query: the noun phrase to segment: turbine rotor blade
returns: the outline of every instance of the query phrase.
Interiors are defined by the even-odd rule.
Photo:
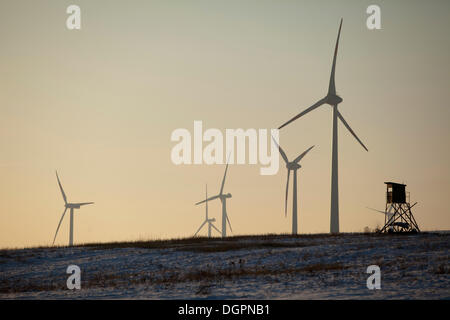
[[[94,202],[85,202],[83,203],[73,203],[76,205],[82,206],[92,204],[94,204]]]
[[[54,245],[55,240],[60,227],[62,221],[67,210],[67,209],[66,207],[62,215],[58,225],[56,231],[52,245]]]
[[[211,226],[220,234],[221,234],[221,231],[217,228],[216,227],[213,223],[210,223]]]
[[[335,47],[335,50],[333,58],[332,68],[331,72],[329,85],[329,89],[328,93],[331,94],[336,94],[335,81],[335,73],[336,61],[338,49],[339,42],[341,30],[343,19],[341,18],[337,39]]]
[[[366,207],[366,208],[371,210],[374,211],[381,213],[388,217],[388,220],[390,220],[393,215],[393,214],[394,213],[390,212],[392,208],[392,207],[393,206],[389,207],[388,211],[383,211],[371,208],[370,207]]]
[[[362,142],[357,136],[343,117],[337,109],[337,115],[338,117],[344,125],[350,132],[354,137],[361,145],[367,152],[368,150],[364,144]],[[336,105],[335,107],[337,107]]]
[[[207,220],[205,220],[201,225],[197,231],[194,235],[194,238],[202,228],[207,222]]]
[[[285,218],[287,215],[287,209],[288,195],[289,181],[290,175],[290,171],[292,170],[288,169],[287,182],[286,187],[285,204]]]
[[[225,171],[221,186],[221,188],[219,194],[220,195],[222,195],[224,187],[226,177],[228,166],[228,160],[230,159],[227,159],[227,162]]]
[[[226,212],[226,217],[229,227],[230,227],[230,231],[233,232],[232,229],[230,221],[227,213]]]
[[[205,199],[206,205],[206,220],[208,220],[208,196],[207,187],[207,183],[206,186],[206,198],[205,196],[206,201]]]
[[[220,197],[220,195],[216,195],[216,196],[211,197],[196,203],[194,204],[197,205],[207,202],[208,201],[210,201],[216,199]]]
[[[286,154],[279,144],[276,141],[273,137],[272,135],[272,139],[275,144],[278,148],[280,153],[286,164],[289,162]]]
[[[323,98],[310,107],[306,109],[279,127],[278,129],[280,129],[284,127],[297,119],[308,113],[313,110],[322,105],[326,102],[326,98]]]
[[[297,157],[293,162],[297,163],[311,150],[314,146],[315,145],[313,145]]]
[[[64,201],[67,205],[67,198],[62,186],[58,175],[57,170],[56,172],[57,180],[59,185],[60,191],[61,189],[62,196],[64,200]]]
[[[391,214],[390,212],[378,210],[373,208],[367,207],[366,208],[376,212],[378,212],[386,215]]]

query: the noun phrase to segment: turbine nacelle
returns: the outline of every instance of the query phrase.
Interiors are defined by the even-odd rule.
[[[289,170],[296,170],[301,168],[301,165],[295,162],[290,162],[286,164],[286,168]]]
[[[72,209],[80,209],[80,207],[86,205],[92,204],[95,202],[87,202],[83,203],[67,203],[65,204],[65,208]]]
[[[79,209],[80,207],[80,205],[78,204],[67,203],[66,205],[65,203],[65,207],[71,209]]]
[[[220,195],[221,198],[230,198],[233,196],[229,193],[225,194]]]
[[[325,103],[330,105],[333,106],[338,105],[339,103],[343,102],[343,99],[339,96],[335,94],[331,93],[330,93],[326,96],[325,101]]]

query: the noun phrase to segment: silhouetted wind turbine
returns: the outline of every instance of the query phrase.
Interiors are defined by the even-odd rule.
[[[214,226],[213,222],[217,221],[213,218],[209,219],[208,216],[208,201],[207,184],[206,186],[206,195],[205,199],[206,209],[206,216],[204,221],[197,231],[194,235],[194,237],[195,237],[205,224],[208,223],[208,236],[210,239],[211,235],[211,229],[213,228],[220,234],[221,232]]]
[[[324,104],[327,104],[333,107],[333,124],[332,147],[332,169],[331,186],[330,233],[339,233],[339,203],[338,180],[338,131],[337,120],[339,119],[366,151],[369,151],[366,147],[354,132],[341,114],[338,109],[338,104],[344,100],[336,94],[335,79],[335,74],[336,60],[340,35],[343,19],[341,19],[335,48],[329,85],[328,92],[326,96],[285,123],[278,128],[280,129],[313,110]]]
[[[226,225],[227,221],[231,231],[232,231],[232,229],[230,221],[227,214],[226,205],[226,201],[227,199],[232,197],[233,196],[229,193],[225,194],[223,192],[227,171],[228,167],[228,159],[227,161],[226,168],[222,182],[220,191],[218,195],[211,197],[197,203],[196,204],[196,205],[219,198],[221,200],[222,206],[222,237],[226,237],[226,233],[227,229]]]
[[[294,160],[290,162],[288,159],[286,154],[282,148],[278,145],[276,141],[272,138],[275,143],[278,147],[280,153],[286,164],[286,167],[288,171],[287,178],[286,190],[285,203],[285,216],[287,216],[287,207],[288,193],[290,172],[293,171],[293,195],[292,218],[292,234],[295,235],[297,234],[297,227],[298,223],[297,222],[297,170],[301,168],[300,161],[314,146],[312,146],[305,151],[301,154]]]
[[[74,203],[69,203],[67,202],[67,198],[60,181],[56,170],[56,173],[58,184],[62,194],[65,204],[65,209],[62,215],[57,228],[56,231],[54,238],[53,243],[54,244],[56,237],[62,221],[67,210],[68,209],[70,209],[70,227],[69,242],[69,246],[73,246],[73,217],[74,209],[78,209],[82,206],[92,204],[95,202]]]

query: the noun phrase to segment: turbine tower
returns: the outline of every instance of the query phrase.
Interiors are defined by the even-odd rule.
[[[57,228],[56,231],[54,238],[53,243],[54,244],[57,234],[67,209],[70,209],[70,225],[69,242],[69,246],[73,246],[73,231],[74,217],[73,212],[74,214],[74,209],[80,209],[80,207],[86,205],[92,204],[95,202],[74,203],[69,203],[67,202],[67,198],[60,181],[59,178],[57,171],[56,172],[56,173],[58,184],[62,194],[65,204],[65,209],[62,215]]]
[[[272,137],[273,140],[278,147],[280,153],[286,164],[286,167],[288,171],[287,178],[286,190],[285,203],[285,216],[287,216],[287,205],[289,184],[290,172],[293,171],[293,195],[292,218],[292,234],[295,235],[298,233],[297,228],[298,223],[297,214],[297,170],[301,168],[300,161],[314,146],[312,146],[305,151],[301,154],[294,160],[290,162],[288,159],[286,154],[282,148],[277,143]]]
[[[197,231],[194,235],[194,237],[195,237],[205,224],[208,223],[208,237],[211,238],[211,233],[213,227],[220,235],[221,232],[214,226],[213,222],[217,221],[213,218],[209,219],[208,216],[208,201],[207,184],[206,187],[206,195],[205,199],[206,209],[206,216],[204,221],[201,225]]]
[[[339,233],[339,203],[338,180],[338,118],[367,152],[368,150],[366,147],[351,128],[338,109],[338,104],[344,100],[336,94],[335,79],[335,74],[336,60],[338,49],[340,34],[343,20],[341,18],[333,59],[328,91],[327,95],[308,108],[303,111],[279,127],[280,129],[313,110],[325,104],[329,105],[333,108],[332,151],[332,162],[331,185],[330,233]]]
[[[226,201],[227,199],[232,197],[233,196],[229,193],[225,194],[223,192],[228,166],[228,159],[227,161],[226,168],[222,182],[220,191],[218,195],[211,197],[197,203],[195,204],[198,205],[204,203],[204,202],[213,200],[218,198],[221,200],[222,206],[222,237],[226,237],[227,229],[227,221],[230,228],[230,232],[232,229],[230,221],[227,214],[226,205]]]

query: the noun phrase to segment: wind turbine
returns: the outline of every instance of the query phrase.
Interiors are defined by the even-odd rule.
[[[277,143],[272,137],[273,140],[278,147],[280,153],[286,164],[286,167],[288,171],[287,178],[286,190],[285,203],[285,216],[287,216],[287,208],[288,192],[289,184],[290,172],[293,171],[293,196],[292,217],[292,234],[295,235],[297,234],[297,175],[297,170],[301,168],[300,161],[314,146],[312,146],[305,151],[292,161],[289,161],[286,154],[282,148]]]
[[[384,222],[389,221],[390,219],[393,215],[392,211],[391,213],[392,208],[392,204],[388,209],[387,211],[383,211],[375,209],[368,207],[366,208],[383,214],[385,215],[385,217],[386,221]]]
[[[73,217],[74,209],[80,209],[80,207],[86,205],[92,204],[95,202],[74,203],[69,203],[67,202],[67,198],[60,181],[59,178],[57,171],[56,172],[56,173],[58,184],[62,194],[65,204],[65,209],[62,215],[57,228],[56,231],[54,238],[53,243],[54,244],[56,237],[62,221],[67,210],[68,209],[70,209],[70,227],[69,242],[69,246],[73,246]]]
[[[213,218],[209,219],[208,216],[208,201],[207,184],[206,187],[206,195],[205,199],[206,209],[206,215],[205,220],[194,235],[194,237],[195,237],[205,224],[208,223],[208,236],[210,239],[211,235],[211,229],[213,228],[220,234],[221,232],[214,226],[213,222],[217,221]]]
[[[392,203],[387,210],[388,211],[383,211],[375,209],[368,207],[366,208],[380,213],[381,213],[385,215],[385,224],[389,221],[390,221],[394,214],[394,213],[391,212],[393,208]],[[392,228],[391,226],[390,229]]]
[[[226,237],[227,228],[226,223],[227,223],[227,221],[231,231],[232,231],[232,229],[230,221],[227,214],[226,205],[226,201],[227,199],[232,197],[233,196],[229,193],[225,194],[223,192],[227,171],[228,167],[228,159],[227,161],[226,168],[222,182],[220,191],[218,195],[211,197],[197,203],[195,204],[198,205],[204,203],[204,202],[213,200],[218,198],[221,200],[222,206],[222,237]]]
[[[333,233],[339,233],[339,203],[338,180],[338,128],[337,124],[338,118],[367,152],[368,150],[366,147],[351,128],[338,109],[338,104],[344,100],[336,94],[335,79],[335,74],[336,60],[340,35],[343,19],[341,19],[334,54],[328,91],[327,95],[308,108],[303,111],[279,127],[280,129],[313,110],[325,104],[327,104],[333,107],[333,124],[332,147],[332,168],[331,187],[330,232]]]

